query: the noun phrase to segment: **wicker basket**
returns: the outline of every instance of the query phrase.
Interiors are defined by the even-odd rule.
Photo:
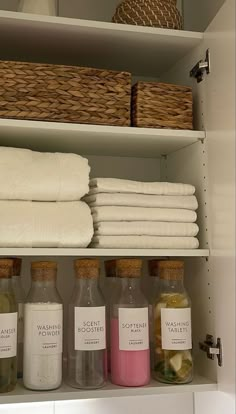
[[[137,127],[181,129],[193,129],[192,89],[188,87],[163,83],[139,82],[133,86],[132,93],[132,125]]]
[[[176,0],[123,0],[117,8],[112,20],[113,22],[127,24],[145,26],[149,26],[162,28],[177,29],[182,29],[182,18],[179,11],[176,6]]]
[[[41,64],[6,61],[0,61],[0,118],[8,118],[79,123],[124,126],[130,126],[131,75],[125,72],[118,72],[71,66]]]

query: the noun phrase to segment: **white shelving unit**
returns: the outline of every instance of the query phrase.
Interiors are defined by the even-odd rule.
[[[205,33],[159,29],[115,24],[97,21],[41,16],[4,11],[0,11],[0,41],[1,59],[68,64],[129,71],[136,77],[144,79],[161,79],[175,83],[190,84],[189,71],[200,60],[205,58],[205,50],[210,47],[213,64],[211,73],[200,85],[193,81],[194,98],[196,119],[195,124],[202,131],[183,131],[112,127],[4,119],[0,119],[0,145],[8,146],[25,147],[40,151],[52,151],[75,152],[87,155],[96,171],[113,172],[124,179],[122,167],[130,164],[132,179],[135,175],[144,181],[157,179],[181,182],[187,181],[195,186],[199,204],[198,216],[200,227],[201,249],[193,250],[120,249],[0,248],[0,256],[22,256],[27,270],[32,257],[57,257],[60,264],[59,283],[63,287],[65,273],[71,271],[71,258],[78,256],[117,257],[139,256],[147,259],[153,257],[186,257],[186,282],[193,302],[194,344],[194,359],[197,371],[193,383],[181,386],[162,385],[155,382],[144,388],[121,388],[109,384],[101,390],[91,391],[77,391],[63,384],[60,389],[49,392],[35,392],[27,390],[20,383],[13,392],[0,396],[0,404],[32,402],[74,400],[74,412],[80,411],[75,400],[118,397],[157,396],[155,405],[147,408],[147,414],[157,409],[160,394],[166,394],[169,401],[173,397],[173,408],[178,394],[184,394],[183,405],[178,407],[176,414],[207,414],[219,407],[219,413],[232,414],[232,410],[225,409],[234,379],[233,374],[234,360],[233,336],[228,326],[234,326],[233,316],[235,300],[232,294],[235,290],[233,228],[232,222],[233,198],[235,179],[232,157],[235,151],[230,123],[234,117],[230,111],[234,105],[231,95],[234,63],[230,59],[233,53],[229,45],[233,37],[230,31],[233,25],[230,19],[233,14],[232,0],[226,0],[227,7],[223,9]],[[221,338],[223,345],[223,367],[219,368],[216,361],[209,360],[203,352],[198,349],[198,343],[204,340],[208,333]],[[189,9],[193,3],[201,15],[204,9],[201,1],[189,0]],[[67,278],[64,292],[66,299],[74,281]],[[223,390],[225,394],[213,393],[213,399],[221,404],[212,404],[212,396],[207,399],[211,391]],[[204,0],[204,4],[208,4],[213,17],[216,13],[211,1]],[[134,402],[126,398],[127,412],[133,409]],[[186,409],[187,394],[190,399],[190,409]],[[222,74],[227,71],[222,90]],[[30,274],[24,274],[27,286]],[[54,414],[61,412],[55,404]],[[207,124],[207,133],[203,131]],[[228,277],[221,277],[226,272]]]
[[[186,250],[180,249],[103,249],[87,248],[83,249],[69,248],[0,248],[0,256],[16,256],[14,255],[23,256],[59,256],[72,257],[76,256],[99,257],[148,257],[146,258],[155,257],[209,257],[209,249],[190,249]]]
[[[102,22],[86,21],[75,19],[29,15],[1,11],[0,16],[0,47],[5,58],[14,59],[17,53],[18,60],[47,61],[51,63],[75,64],[131,71],[135,76],[158,77],[200,43],[203,38],[203,33],[178,31],[141,27],[118,25]],[[0,119],[0,145],[7,146],[24,147],[40,151],[52,151],[73,152],[95,156],[155,158],[166,156],[189,146],[205,140],[206,136],[204,131],[188,131],[106,126],[86,125],[20,120]],[[94,256],[102,258],[109,257],[179,257],[208,258],[209,249],[186,250],[146,249],[121,249],[25,248],[0,248],[0,256],[16,255],[24,257],[59,257]],[[64,385],[58,390],[51,392],[34,392],[25,390],[20,383],[14,392],[0,398],[2,403],[68,400],[133,396],[137,396],[137,389],[117,387],[110,384],[100,391],[78,391]],[[212,391],[217,389],[217,384],[203,377],[195,376],[194,383],[179,387],[158,384],[154,382],[138,391],[142,395],[175,394],[173,393]],[[158,58],[154,58],[158,53]]]
[[[217,384],[208,380],[208,379],[197,376],[191,384],[183,385],[174,385],[162,384],[152,381],[148,386],[136,388],[137,387],[129,388],[120,387],[110,384],[106,385],[105,387],[99,390],[76,390],[64,384],[58,389],[54,391],[49,391],[45,392],[41,391],[30,391],[25,389],[21,383],[18,384],[16,388],[12,393],[1,395],[1,404],[14,403],[19,403],[47,401],[55,401],[72,400],[108,398],[115,397],[126,397],[140,395],[151,395],[180,393],[217,391]]]
[[[133,75],[157,78],[202,41],[203,37],[202,33],[149,28],[64,18],[39,16],[0,11],[0,45],[4,58],[14,59],[17,53],[18,60],[47,61],[52,63],[75,64],[130,71]],[[174,130],[71,124],[22,120],[0,119],[0,145],[27,148],[39,151],[50,151],[73,152],[94,156],[155,158],[168,155],[199,142],[204,142],[206,135],[204,131]],[[31,248],[0,248],[0,256],[43,257],[74,257],[83,256],[104,258],[109,257],[180,257],[205,258],[209,257],[209,249],[184,250],[162,249],[117,249]],[[133,396],[137,395],[137,389],[116,387],[111,384],[99,391],[78,391],[64,385],[58,390],[50,392],[33,392],[26,389],[19,383],[16,390],[8,395],[1,396],[0,403],[70,400]],[[151,395],[209,391],[217,390],[217,384],[206,378],[196,375],[192,383],[181,387],[158,384],[154,381],[148,386],[138,390],[139,395]],[[158,59],[152,58],[158,54]],[[7,50],[5,40],[7,37]]]
[[[0,119],[0,145],[5,146],[29,148],[38,151],[49,151],[73,152],[82,154],[93,155],[137,157],[159,157],[178,150],[194,143],[205,139],[205,131],[177,130],[142,128],[88,125],[22,120]]]
[[[157,77],[168,69],[200,43],[203,38],[203,34],[199,32],[179,31],[117,24],[59,17],[40,16],[6,11],[0,11],[0,46],[1,54],[5,59],[31,60],[36,62],[47,61],[51,63],[76,64],[118,70],[127,70],[136,75]]]

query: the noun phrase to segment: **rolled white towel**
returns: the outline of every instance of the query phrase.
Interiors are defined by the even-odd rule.
[[[156,249],[198,249],[199,245],[198,239],[193,237],[169,237],[147,236],[95,236],[92,242],[91,247],[98,248],[125,248]]]
[[[91,241],[93,234],[93,225],[91,213],[89,207],[83,202],[42,202],[20,201],[0,201],[0,247],[87,247]]]
[[[197,210],[198,204],[196,196],[172,196],[154,195],[150,195],[130,193],[98,193],[85,196],[83,200],[92,207],[101,206],[121,206],[144,207],[171,208]]]
[[[107,221],[152,221],[171,222],[192,223],[196,221],[197,217],[196,212],[190,210],[180,209],[151,208],[133,207],[102,206],[100,207],[92,207],[91,209],[94,223],[98,222]]]
[[[163,236],[169,236],[194,237],[199,233],[199,228],[197,224],[193,223],[178,223],[147,221],[126,221],[120,222],[110,221],[112,222],[106,221],[108,222],[99,222],[94,224],[95,236],[106,235],[140,235]]]
[[[0,147],[0,199],[5,200],[23,200],[46,201],[72,201],[79,200],[89,191],[89,175],[90,169],[87,159],[75,154],[47,153],[34,152],[27,149],[23,149]]]
[[[89,194],[104,193],[108,192],[109,193],[134,193],[145,194],[168,195],[180,195],[184,196],[189,195],[193,195],[195,192],[195,187],[189,184],[174,183],[162,182],[141,182],[122,179],[110,178],[95,178],[90,180],[90,190]]]

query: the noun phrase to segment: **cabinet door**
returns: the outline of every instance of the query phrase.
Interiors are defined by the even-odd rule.
[[[141,396],[141,388],[140,390],[140,395],[135,397],[115,398],[117,397],[109,398],[103,398],[87,400],[65,401],[59,401],[55,402],[55,414],[63,414],[67,412],[71,414],[91,414],[89,413],[98,414],[130,414],[131,412],[137,414],[152,414],[156,412],[161,413],[189,414],[193,414],[193,397],[191,393],[164,395],[159,395]]]
[[[204,41],[205,49],[209,48],[211,55],[211,74],[206,76],[205,85],[205,126],[207,133],[208,157],[209,206],[210,254],[210,269],[214,286],[214,300],[215,336],[221,337],[223,345],[223,367],[217,369],[217,378],[221,394],[210,400],[211,410],[205,403],[206,411],[201,406],[201,396],[196,396],[196,402],[199,406],[199,411],[196,406],[196,414],[213,412],[216,414],[224,412],[228,414],[235,413],[235,283],[235,0],[227,0],[205,32]]]
[[[214,277],[215,295],[215,333],[222,338],[224,354],[223,367],[218,369],[218,375],[219,389],[233,396],[235,392],[235,0],[227,0],[205,33],[205,45],[210,48],[212,72],[206,79],[206,123],[208,146],[209,172],[210,210],[210,223],[211,235],[210,239],[211,257]]]
[[[216,394],[204,395],[197,394],[195,399],[196,403],[195,414],[207,414],[211,413],[220,414],[235,414],[235,0],[226,0],[224,4],[215,17],[205,32],[202,44],[173,67],[162,79],[172,83],[188,84],[193,86],[195,113],[195,128],[205,129],[207,137],[205,147],[207,154],[205,163],[200,156],[197,164],[192,162],[191,155],[196,160],[197,155],[193,149],[186,150],[186,154],[191,154],[190,159],[184,159],[185,152],[173,154],[171,178],[181,179],[180,175],[182,170],[186,171],[187,168],[179,168],[181,159],[183,166],[188,165],[189,180],[194,177],[195,181],[204,173],[204,189],[199,180],[199,185],[206,201],[208,212],[204,214],[206,219],[204,229],[210,249],[210,257],[206,267],[199,272],[197,282],[200,287],[199,301],[204,300],[205,312],[198,324],[209,332],[202,332],[202,341],[207,333],[221,338],[223,346],[223,367],[217,367],[217,361],[209,361],[205,355],[201,355],[201,369],[205,370],[205,374],[217,379],[219,390]],[[200,83],[189,77],[189,71],[200,59],[204,59],[208,48],[210,49],[211,63],[211,73],[204,76],[204,80]],[[198,271],[192,268],[193,272]]]

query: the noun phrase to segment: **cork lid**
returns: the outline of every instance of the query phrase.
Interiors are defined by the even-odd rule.
[[[32,280],[35,281],[46,281],[55,280],[57,275],[57,263],[52,261],[39,261],[37,262],[32,262],[31,265],[31,272]]]
[[[98,278],[99,274],[100,266],[99,260],[97,259],[77,259],[74,261],[75,277],[78,278],[88,278],[86,279],[94,278]]]
[[[57,263],[52,261],[39,261],[37,262],[32,262],[31,265],[31,269],[55,269],[56,271],[57,267]]]
[[[105,271],[106,277],[116,277],[116,260],[112,259],[114,260],[109,260],[104,262],[105,267]]]
[[[117,276],[120,277],[133,278],[137,278],[141,276],[142,268],[142,260],[140,259],[118,259],[116,260],[116,264]]]
[[[159,267],[160,259],[152,259],[154,260],[149,260],[148,262],[148,266],[149,276],[154,277],[159,277]]]
[[[9,259],[13,261],[13,272],[12,276],[20,276],[21,270],[22,259],[21,258],[13,257],[7,257],[3,259],[9,260]]]
[[[0,259],[0,278],[11,278],[13,273],[13,260],[11,259]]]
[[[170,280],[183,280],[184,274],[184,261],[177,260],[179,261],[171,260],[166,260],[164,261],[160,261],[159,264],[159,275],[161,279]]]

